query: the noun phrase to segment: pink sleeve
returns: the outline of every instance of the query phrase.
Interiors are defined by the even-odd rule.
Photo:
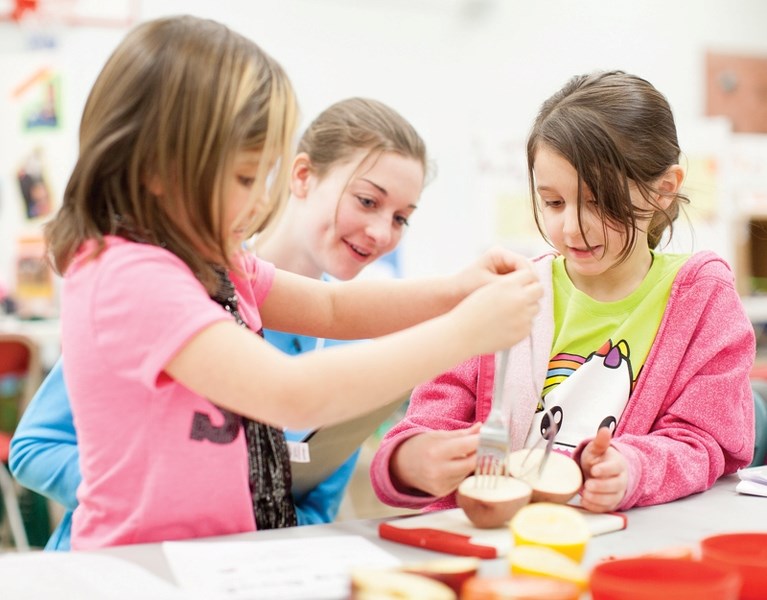
[[[442,499],[401,490],[392,479],[389,467],[392,455],[398,446],[410,437],[427,431],[460,429],[468,427],[478,420],[476,406],[481,357],[475,357],[429,382],[416,387],[413,391],[405,417],[386,434],[371,464],[370,473],[373,489],[381,501],[392,506],[419,508],[428,506],[432,509],[455,507],[453,495]]]
[[[239,306],[240,314],[251,329],[257,331],[262,328],[262,320],[258,309],[264,301],[272,287],[275,275],[275,268],[271,263],[261,260],[249,253],[242,253],[239,265],[242,273],[231,272],[231,278],[240,298]]]
[[[243,277],[233,272],[231,275],[232,280],[240,294],[248,293],[251,297],[254,305],[259,306],[262,304],[272,287],[275,275],[275,268],[273,264],[260,259],[254,255],[249,253],[243,252],[240,256],[240,263]]]
[[[94,296],[92,320],[92,329],[98,349],[113,369],[136,369],[131,377],[140,379],[147,387],[154,387],[168,362],[196,333],[215,322],[231,318],[222,308],[209,297],[206,290],[182,261],[169,252],[150,246],[131,244],[110,249],[106,254],[93,289]]]
[[[668,502],[710,488],[720,476],[733,472],[751,462],[754,445],[754,408],[749,376],[755,353],[754,331],[732,282],[732,275],[722,262],[710,261],[692,274],[692,280],[672,290],[667,312],[631,402],[621,419],[613,444],[625,458],[629,467],[629,485],[620,509]]]

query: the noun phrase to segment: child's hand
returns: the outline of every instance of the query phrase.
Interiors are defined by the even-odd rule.
[[[580,461],[585,481],[581,495],[581,504],[586,509],[595,512],[606,512],[615,510],[623,499],[626,492],[628,480],[626,461],[616,449],[610,446],[611,435],[608,428],[602,426],[597,433],[596,437],[586,445],[581,455]]]
[[[456,338],[463,344],[469,344],[474,354],[492,353],[503,348],[509,348],[527,336],[531,330],[533,318],[539,312],[539,302],[544,290],[532,270],[524,268],[505,275],[499,275],[495,281],[475,291],[453,311],[458,320],[456,327]]]
[[[468,428],[449,431],[431,431],[418,434],[401,443],[393,454],[390,467],[392,477],[399,487],[417,490],[440,498],[452,493],[465,478],[474,471],[476,464],[476,452],[479,440],[479,422]]]
[[[486,251],[470,266],[455,275],[459,287],[464,290],[462,296],[467,295],[478,288],[497,279],[499,275],[504,275],[512,272],[524,270],[531,271],[530,263],[525,257],[502,247],[493,247]]]

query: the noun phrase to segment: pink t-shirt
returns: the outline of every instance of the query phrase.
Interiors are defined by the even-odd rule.
[[[78,490],[79,505],[73,516],[72,549],[89,549],[113,545],[173,540],[250,531],[256,529],[248,480],[248,462],[244,436],[237,416],[225,412],[164,374],[165,365],[195,334],[214,323],[232,317],[211,298],[181,259],[161,248],[109,236],[106,250],[94,261],[82,251],[65,276],[62,295],[62,338],[64,371],[77,431],[83,481]],[[247,278],[232,278],[237,290],[241,315],[255,332],[262,327],[258,307],[273,284],[274,267],[249,255],[242,257],[242,268]]]

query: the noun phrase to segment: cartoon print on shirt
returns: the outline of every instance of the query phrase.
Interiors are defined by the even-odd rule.
[[[593,436],[600,426],[608,426],[613,433],[633,389],[634,381],[628,342],[624,339],[615,344],[609,339],[603,346],[585,358],[576,355],[562,353],[550,359],[543,399],[539,402],[526,445],[530,446],[543,436],[549,425],[544,409],[549,409],[559,426],[555,445],[563,450],[572,450],[584,439]]]
[[[211,405],[223,416],[223,423],[219,425],[214,425],[211,420],[210,416],[204,413],[195,410],[190,435],[190,439],[195,440],[208,440],[217,444],[228,444],[233,442],[237,438],[241,424],[241,416],[215,405]]]

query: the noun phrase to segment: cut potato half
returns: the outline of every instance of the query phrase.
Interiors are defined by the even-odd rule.
[[[450,587],[456,594],[460,596],[463,584],[469,579],[477,575],[480,563],[479,558],[469,557],[453,557],[436,559],[418,563],[410,563],[403,566],[402,571],[434,579]]]
[[[383,600],[387,599],[408,600],[456,600],[457,595],[451,588],[444,584],[431,578],[395,570],[385,569],[355,569],[351,574],[351,600]]]
[[[476,527],[485,529],[502,527],[510,520],[519,509],[529,503],[532,495],[532,488],[526,482],[506,476],[489,477],[485,476],[472,476],[463,481],[456,492],[456,501],[458,506],[462,508],[467,517]]]
[[[512,477],[522,479],[532,487],[532,502],[551,502],[563,504],[567,502],[577,494],[583,483],[582,473],[579,464],[568,456],[557,452],[551,452],[541,475],[538,475],[538,468],[544,456],[544,450],[539,447],[531,450],[523,449],[510,453],[508,460],[508,471]]]

